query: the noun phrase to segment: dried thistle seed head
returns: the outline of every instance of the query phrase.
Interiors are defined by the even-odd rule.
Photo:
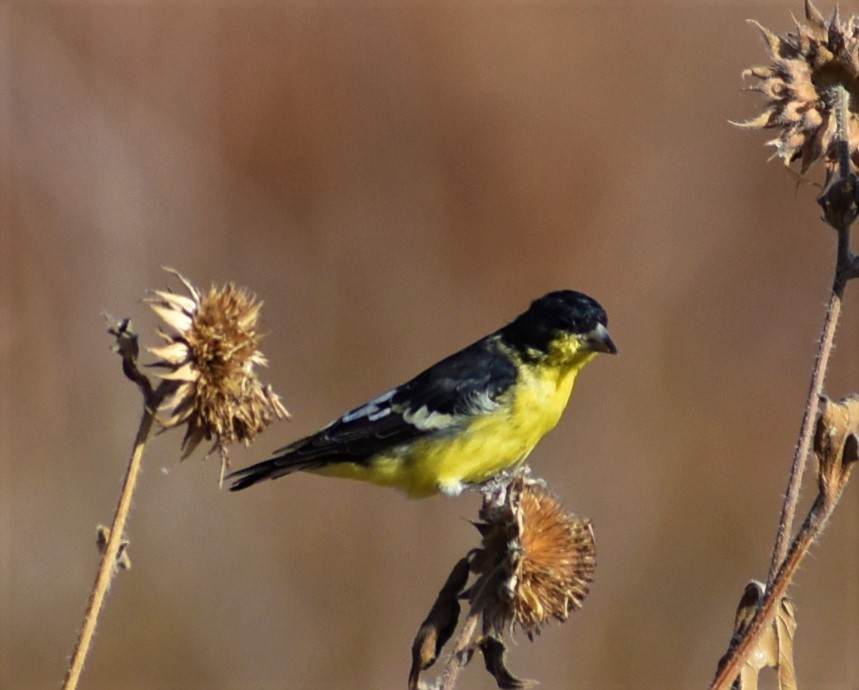
[[[761,92],[767,99],[760,116],[737,124],[743,127],[779,130],[778,136],[767,143],[776,148],[776,154],[788,165],[798,160],[803,173],[820,159],[824,159],[828,178],[835,170],[837,154],[832,144],[836,141],[835,87],[842,85],[850,95],[850,108],[845,128],[850,157],[854,165],[859,165],[859,123],[856,118],[859,107],[859,18],[851,16],[847,22],[841,21],[837,8],[828,21],[810,1],[805,2],[805,23],[796,22],[796,32],[779,36],[754,21],[768,47],[772,63],[766,66],[755,66],[744,71],[743,76],[757,80],[750,90]]]
[[[571,612],[580,609],[589,591],[595,566],[595,542],[591,523],[564,512],[555,498],[545,489],[523,491],[517,516],[520,524],[522,553],[518,563],[516,595],[513,600],[517,623],[527,630],[535,630],[552,616],[563,623]]]
[[[474,568],[480,575],[480,580],[472,589],[477,599],[472,603],[483,611],[485,627],[491,632],[499,633],[518,625],[530,639],[553,618],[562,622],[574,611],[580,608],[589,591],[595,566],[595,544],[591,522],[565,512],[542,482],[529,479],[515,479],[501,503],[485,503],[481,513],[482,522],[478,526],[483,536],[482,548],[474,555]]]
[[[262,303],[251,293],[230,283],[221,288],[211,287],[205,295],[174,269],[165,269],[177,277],[188,292],[188,296],[166,291],[156,291],[146,301],[172,332],[158,329],[165,345],[147,349],[159,359],[152,366],[167,369],[159,377],[170,383],[169,391],[159,411],[164,416],[161,422],[167,428],[187,425],[182,445],[182,458],[188,457],[202,440],[213,441],[224,457],[227,446],[237,441],[247,445],[275,419],[286,419],[290,415],[270,386],[263,386],[257,377],[254,367],[267,365],[267,360],[257,348],[261,339],[257,326]]]

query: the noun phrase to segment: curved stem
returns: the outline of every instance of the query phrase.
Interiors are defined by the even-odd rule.
[[[850,228],[856,217],[854,191],[856,183],[848,148],[847,127],[850,97],[846,89],[838,84],[833,91],[833,103],[837,124],[836,142],[838,158],[838,171],[829,173],[836,179],[821,196],[827,221],[837,232],[838,245],[833,285],[819,341],[799,436],[794,455],[788,485],[783,504],[770,566],[764,600],[744,634],[729,651],[711,686],[711,690],[728,690],[733,684],[746,657],[772,621],[780,603],[785,597],[799,565],[807,554],[811,545],[821,534],[833,511],[842,490],[832,501],[819,494],[800,530],[788,548],[806,463],[811,447],[819,399],[821,395],[836,332],[847,282],[859,274],[856,259],[850,251]]]

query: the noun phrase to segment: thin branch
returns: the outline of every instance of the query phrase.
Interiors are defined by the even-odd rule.
[[[815,417],[833,345],[835,335],[840,315],[844,289],[844,285],[836,283],[833,288],[827,308],[821,333],[802,421],[798,442],[795,449],[789,480],[781,512],[767,583],[767,590],[772,588],[776,574],[785,558],[799,500],[799,494],[813,433]]]
[[[838,245],[833,285],[819,341],[799,437],[795,451],[772,556],[764,601],[742,636],[729,650],[711,686],[711,690],[727,690],[734,682],[746,656],[772,621],[780,603],[785,596],[799,565],[807,554],[812,543],[820,536],[834,509],[843,487],[839,487],[836,496],[819,494],[800,530],[788,547],[797,508],[802,480],[814,433],[816,416],[840,315],[847,282],[858,274],[857,260],[850,251],[850,228],[856,217],[857,179],[852,169],[849,155],[845,155],[848,140],[846,124],[849,113],[849,92],[839,84],[832,91],[837,122],[837,137],[838,173],[833,174],[819,200],[827,223],[837,231]]]
[[[144,448],[150,434],[157,410],[172,385],[168,382],[162,382],[154,391],[149,381],[137,368],[136,359],[138,352],[136,336],[130,331],[130,324],[126,319],[115,324],[109,331],[117,339],[114,348],[122,356],[124,373],[141,388],[144,399],[144,409],[125,476],[121,493],[96,577],[93,585],[84,619],[63,685],[63,690],[73,690],[77,687],[105,599],[117,567],[117,560],[123,541],[123,536],[134,492],[139,475]]]

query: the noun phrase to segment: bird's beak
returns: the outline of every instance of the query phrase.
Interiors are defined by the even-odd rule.
[[[613,354],[617,354],[618,350],[607,329],[602,324],[598,324],[593,330],[585,335],[584,340],[589,350],[595,352]]]

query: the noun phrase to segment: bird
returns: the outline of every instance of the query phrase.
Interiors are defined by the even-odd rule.
[[[300,471],[359,480],[403,490],[410,497],[421,498],[437,494],[455,496],[523,463],[543,436],[557,425],[569,400],[578,372],[599,353],[617,354],[617,348],[608,331],[606,311],[594,298],[573,290],[555,290],[533,301],[527,310],[506,325],[449,356],[404,383],[347,412],[324,428],[276,451],[270,459],[230,473],[231,491],[240,491],[260,482]]]

